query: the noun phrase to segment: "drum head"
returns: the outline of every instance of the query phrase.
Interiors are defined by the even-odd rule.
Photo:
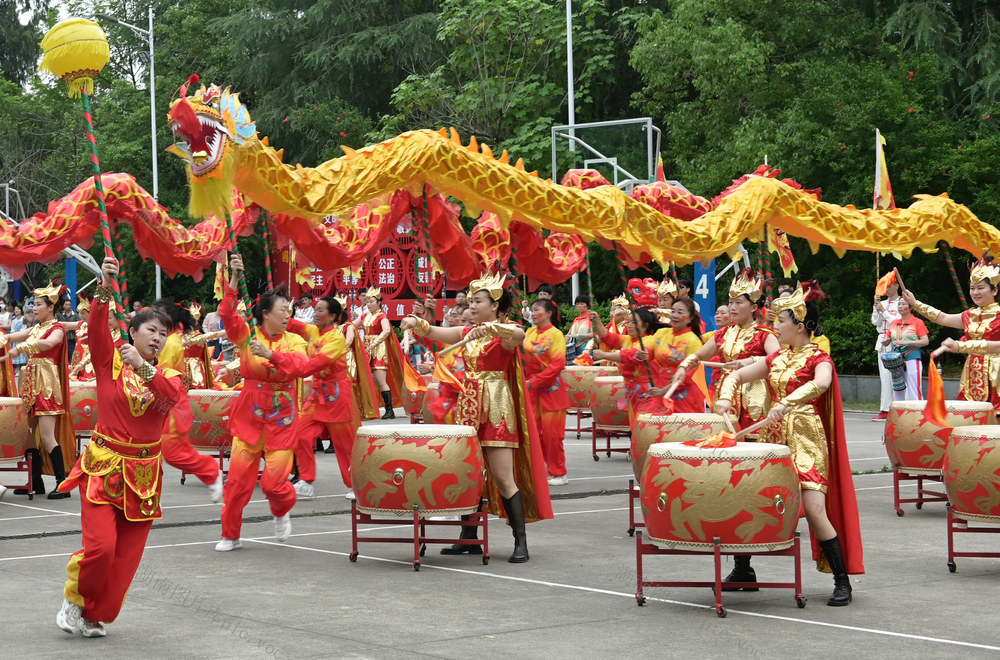
[[[675,443],[659,443],[649,446],[648,457],[706,460],[761,460],[770,458],[791,456],[790,450],[782,445],[767,443],[737,443],[734,447],[702,448]]]

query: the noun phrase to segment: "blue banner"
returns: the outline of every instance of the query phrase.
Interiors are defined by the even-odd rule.
[[[707,269],[699,262],[694,263],[694,293],[693,297],[699,308],[699,312],[704,322],[706,332],[717,329],[714,321],[716,306],[716,261],[712,260]]]

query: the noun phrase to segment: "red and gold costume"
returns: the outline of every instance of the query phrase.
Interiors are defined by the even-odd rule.
[[[71,364],[71,371],[78,366],[82,367],[76,375],[71,377],[72,380],[81,381],[88,381],[96,379],[88,342],[89,325],[87,321],[80,321],[76,333],[76,344]]]
[[[38,351],[38,342],[48,338],[56,331],[64,331],[59,321],[51,320],[32,327],[28,339],[19,345],[20,352],[28,354],[28,363],[22,370],[19,390],[26,410],[30,416],[53,416],[57,418],[55,436],[62,453],[64,465],[72,465],[76,459],[76,442],[70,411],[70,404],[67,345],[64,332],[62,341],[56,346],[44,351]],[[41,450],[43,472],[52,475],[54,471],[48,452]],[[36,432],[36,441],[41,449],[41,441]]]
[[[375,313],[368,313],[363,320],[364,345],[368,354],[371,371],[386,370],[386,383],[391,393],[391,404],[394,408],[403,406],[405,402],[404,379],[404,369],[410,364],[403,354],[401,345],[391,327],[387,330],[382,330],[382,321],[388,322],[387,316],[380,310]],[[381,296],[377,289],[370,289],[366,294],[371,297]],[[389,405],[388,399],[383,405]]]
[[[220,470],[218,463],[212,456],[198,452],[190,443],[189,433],[194,421],[193,414],[187,390],[193,387],[188,371],[186,354],[187,350],[184,346],[184,335],[180,329],[169,335],[160,354],[159,365],[181,373],[185,387],[170,415],[161,440],[161,450],[165,461],[173,467],[196,476],[207,485],[213,484],[219,476]],[[205,346],[195,346],[204,355],[207,350]],[[205,388],[204,379],[201,388]]]
[[[109,294],[100,286],[92,308],[96,323],[90,337],[100,403],[100,421],[83,454],[59,489],[63,493],[79,486],[84,549],[73,554],[68,565],[64,592],[66,600],[82,607],[84,619],[111,623],[117,617],[142,555],[152,521],[161,517],[160,500],[162,477],[160,461],[160,438],[168,414],[183,392],[180,374],[174,371],[145,365],[137,370],[123,363],[117,354],[107,322]]]
[[[539,434],[523,388],[524,379],[516,351],[505,350],[501,338],[488,336],[470,342],[462,347],[462,358],[465,365],[464,386],[466,391],[460,394],[456,403],[455,423],[476,428],[481,447],[505,447],[514,449],[514,477],[523,498],[526,522],[553,517]],[[506,516],[499,492],[492,479],[488,479],[484,496],[488,499],[491,512],[502,517]],[[469,333],[472,328],[463,328],[463,337]]]
[[[260,458],[264,457],[266,465],[261,478],[261,487],[269,502],[272,514],[277,517],[284,516],[295,505],[296,493],[288,479],[297,442],[297,422],[299,411],[297,379],[309,374],[306,342],[301,337],[287,331],[271,336],[261,328],[256,328],[253,338],[275,353],[269,360],[253,355],[250,349],[250,327],[236,309],[237,295],[227,281],[224,285],[224,297],[219,309],[228,338],[239,349],[240,369],[243,379],[243,388],[231,411],[227,429],[233,436],[230,469],[225,489],[222,516],[222,534],[224,538],[236,539],[240,537],[243,510],[250,499],[257,480]]]
[[[989,402],[1000,412],[1000,354],[969,354],[960,377],[959,399]],[[964,311],[961,316],[964,328],[964,333],[960,341],[1000,341],[1000,304],[992,303],[984,307],[977,307]]]
[[[355,432],[361,425],[360,411],[354,399],[352,383],[347,370],[347,358],[348,352],[342,332],[337,326],[331,325],[321,331],[316,325],[304,323],[296,319],[290,319],[288,329],[308,341],[309,367],[313,374],[310,394],[302,405],[298,434],[301,441],[294,451],[301,479],[310,483],[316,479],[316,462],[313,450],[314,440],[325,427],[329,432],[344,484],[351,489],[350,462]]]
[[[387,316],[380,310],[378,313],[367,313],[363,321],[364,343],[369,356],[370,364],[373,370],[380,369],[389,370],[388,344],[392,331],[382,331],[382,321],[387,320]]]
[[[766,325],[758,324],[751,320],[742,326],[734,324],[716,332],[713,337],[720,363],[765,356],[767,352],[765,346],[768,337],[774,336],[774,331]],[[770,398],[765,385],[761,380],[743,384],[735,394],[733,401],[733,414],[734,422],[745,428],[763,419],[767,414],[770,407]],[[718,399],[718,387],[713,394],[713,405]],[[724,378],[731,370],[723,369],[720,378]]]
[[[563,442],[565,434],[566,411],[571,405],[562,381],[561,373],[566,367],[566,343],[562,332],[549,323],[545,328],[533,327],[528,329],[522,347],[524,351],[524,369],[527,387],[525,393],[534,412],[535,422],[540,431],[542,448],[549,475],[562,477],[567,472]]]
[[[368,355],[360,335],[352,323],[348,322],[340,326],[341,331],[344,336],[347,350],[345,357],[347,374],[351,381],[354,398],[359,407],[360,416],[363,421],[379,418],[376,386],[372,374]]]
[[[848,574],[864,573],[862,547],[857,504],[847,451],[839,383],[834,370],[832,384],[822,396],[813,383],[819,364],[834,364],[829,355],[811,343],[795,349],[783,349],[766,357],[769,370],[766,384],[773,405],[780,403],[788,407],[781,422],[764,426],[759,441],[785,445],[790,449],[798,474],[801,488],[825,492],[827,514],[841,541]],[[814,388],[815,396],[808,394],[788,398],[802,387]],[[821,557],[814,535],[813,555],[818,561]]]
[[[440,381],[437,396],[426,406],[434,417],[434,422],[440,424],[454,424],[455,410],[460,392],[459,387],[453,383]],[[458,381],[463,383],[465,366],[460,352],[454,351],[442,356],[434,358]]]

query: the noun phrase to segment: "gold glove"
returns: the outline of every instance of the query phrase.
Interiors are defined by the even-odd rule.
[[[20,343],[11,350],[11,356],[22,354],[32,356],[40,352],[39,341],[36,337],[31,337]]]
[[[822,393],[819,387],[814,381],[810,382],[800,387],[780,400],[778,403],[786,407],[799,405],[807,403],[819,397]]]
[[[241,365],[240,357],[239,359],[238,357],[224,365],[227,370],[232,377],[234,381],[238,381],[241,377],[240,371]]]
[[[739,378],[734,371],[724,377],[719,386],[718,393],[718,400],[723,400],[734,401],[736,397],[736,394],[741,384]]]
[[[912,307],[917,313],[935,323],[938,316],[943,312],[933,307],[916,300]]]
[[[429,334],[430,326],[429,322],[425,319],[410,313],[409,318],[414,319],[415,325],[412,332],[417,336],[424,337]]]
[[[156,376],[156,368],[151,365],[147,362],[144,362],[139,368],[135,369],[135,373],[145,382],[150,382]]]
[[[984,355],[988,353],[987,342],[986,340],[967,340],[956,342],[957,348],[956,352],[962,354],[967,354]]]
[[[489,322],[484,324],[484,325],[492,336],[497,337],[504,341],[511,341],[514,337],[516,326],[504,324],[496,322]]]
[[[9,343],[6,337],[6,336],[1,333],[0,334],[0,349],[1,349],[5,348],[8,344]]]
[[[678,366],[678,370],[682,370],[686,373],[692,371],[700,362],[700,360],[696,354],[691,354],[681,361]]]
[[[102,284],[97,284],[95,292],[95,298],[99,301],[105,303],[111,303],[114,299],[114,292],[110,287],[106,287]]]

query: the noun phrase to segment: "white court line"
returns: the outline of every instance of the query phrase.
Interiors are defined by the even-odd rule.
[[[51,514],[56,514],[79,517],[80,513],[67,512],[63,512],[55,510],[9,502],[0,502],[3,505],[34,510],[41,511]],[[0,518],[0,520],[7,520],[4,518]],[[39,516],[43,518],[48,516]]]

